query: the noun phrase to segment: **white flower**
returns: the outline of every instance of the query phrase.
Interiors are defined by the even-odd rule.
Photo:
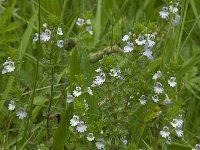
[[[10,57],[9,56],[4,64],[3,63],[4,69],[2,70],[2,74],[5,74],[9,72],[13,72],[15,70],[15,66],[13,61],[12,61]]]
[[[167,20],[169,17],[168,7],[164,7],[163,6],[162,11],[159,12],[160,17]]]
[[[77,129],[76,130],[80,133],[82,133],[86,131],[87,127],[84,123],[83,121],[79,121],[77,125]]]
[[[168,136],[166,143],[167,144],[171,144],[172,141],[170,136]]]
[[[74,101],[74,97],[71,95],[67,95],[67,97],[66,102],[69,103],[73,102]]]
[[[154,90],[156,94],[160,94],[164,92],[164,89],[162,88],[162,84],[159,82],[158,81],[154,87]]]
[[[88,94],[93,95],[93,93],[90,87],[87,87],[87,92]]]
[[[86,24],[90,25],[91,23],[91,19],[87,19],[86,22]]]
[[[172,120],[171,124],[174,128],[181,127],[182,127],[183,121],[182,119],[173,119],[173,122]]]
[[[182,137],[183,135],[183,130],[179,127],[175,129],[175,131],[178,137]]]
[[[168,83],[171,87],[175,87],[177,85],[176,78],[175,77],[171,77],[168,81]]]
[[[95,138],[93,134],[94,133],[89,133],[87,137],[88,141],[93,141]]]
[[[79,26],[83,26],[84,24],[84,19],[78,18],[76,22],[77,25]]]
[[[153,60],[152,51],[150,49],[146,49],[142,54],[148,58],[148,59]]]
[[[27,114],[24,108],[21,107],[17,113],[15,114],[17,115],[19,119],[23,119],[27,117]]]
[[[175,16],[173,20],[172,19],[172,24],[175,26],[179,25],[181,20],[181,19],[180,15],[176,14],[175,15]]]
[[[151,79],[155,80],[161,77],[162,76],[162,72],[161,71],[157,71],[153,76],[153,78]]]
[[[109,72],[110,76],[111,76],[119,78],[121,77],[121,71],[118,69],[113,69],[115,68],[111,69],[110,70],[110,74]]]
[[[178,7],[178,3],[174,3],[174,4],[169,6],[169,8],[170,12],[176,14],[178,12],[178,8],[176,7]]]
[[[105,81],[106,80],[105,73],[101,72],[100,71],[100,75],[95,77],[95,80],[93,81],[91,86],[94,87],[96,87],[102,85]]]
[[[86,30],[90,35],[94,35],[93,34],[92,26],[88,26],[87,25]]]
[[[42,32],[42,34],[40,38],[41,38],[41,40],[45,42],[50,40],[51,36],[51,31],[49,29],[45,29],[45,32]]]
[[[195,146],[196,147],[191,150],[200,150],[200,144],[196,144]]]
[[[101,138],[99,139],[98,140],[95,144],[97,149],[99,149],[100,150],[105,148],[105,143],[104,139]]]
[[[134,47],[133,43],[127,42],[127,44],[124,48],[124,52],[127,53],[133,51]]]
[[[147,101],[146,100],[145,95],[142,95],[139,100],[141,104],[141,105],[145,105]]]
[[[166,97],[164,101],[165,104],[171,104],[171,100],[169,98],[167,94],[165,94]]]
[[[39,34],[37,33],[35,33],[35,35],[33,39],[33,42],[35,42],[39,40]]]
[[[155,38],[155,34],[154,36],[155,33],[152,34],[147,34],[146,45],[148,48],[152,48],[155,44],[155,41],[152,40]]]
[[[64,41],[62,40],[58,40],[57,42],[57,46],[61,48],[64,46]]]
[[[73,95],[76,97],[78,97],[82,94],[81,87],[76,86],[76,90],[73,91]]]
[[[170,134],[169,129],[166,125],[165,127],[164,125],[163,130],[160,131],[160,135],[164,138],[168,138]]]
[[[57,34],[59,35],[63,35],[62,28],[58,27],[60,28],[57,28]]]
[[[75,115],[73,115],[73,117],[70,121],[71,126],[77,126],[77,125],[79,122],[79,116]]]
[[[154,95],[153,97],[152,95],[152,100],[156,103],[159,101],[158,96],[159,95]]]
[[[13,111],[15,108],[15,101],[11,100],[9,104],[8,105],[8,110]]]
[[[103,69],[99,68],[94,71],[96,72],[102,72],[102,70]]]
[[[124,35],[122,39],[122,41],[126,42],[125,41],[127,42],[130,38],[129,35]]]
[[[137,39],[134,41],[138,44],[136,45],[144,45],[146,43],[146,39],[145,41],[144,36],[140,35],[139,35]]]

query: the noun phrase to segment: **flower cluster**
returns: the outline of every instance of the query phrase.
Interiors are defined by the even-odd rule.
[[[181,17],[180,16],[178,13],[179,9],[178,10],[179,4],[180,3],[176,2],[172,4],[167,7],[165,6],[166,7],[162,7],[162,9],[159,13],[159,14],[162,19],[169,20],[170,16],[172,19],[172,24],[175,26],[177,26],[180,22]]]
[[[27,113],[25,109],[26,108],[20,107],[16,113],[16,115],[19,119],[23,119],[27,117]],[[9,104],[8,105],[8,110],[10,111],[14,111],[16,109],[16,105],[14,100],[11,100]]]
[[[99,72],[99,75],[95,77],[95,79],[92,84],[91,86],[93,87],[97,87],[103,84],[106,80],[106,76],[104,72],[103,72],[101,68],[99,68],[95,70],[98,74]]]
[[[93,29],[91,23],[91,19],[87,19],[85,22],[85,19],[79,18],[78,18],[76,22],[77,25],[80,26],[85,26],[85,30],[91,35],[93,35]]]
[[[45,28],[44,32],[42,32],[40,36],[41,42],[42,40],[45,44],[45,42],[49,42],[53,37],[54,35],[51,33],[54,32],[59,36],[55,39],[58,40],[56,41],[56,45],[60,48],[63,48],[64,44],[64,40],[59,38],[60,35],[61,37],[63,34],[62,28],[59,27],[55,30],[57,31],[53,31],[49,29],[47,23],[44,23],[43,26],[44,30]],[[37,42],[39,39],[39,34],[37,33],[35,33],[35,35],[33,39],[33,42]]]
[[[4,64],[3,63],[4,69],[2,70],[2,74],[4,74],[12,72],[15,70],[15,64],[13,60],[12,62],[12,60],[9,56],[8,58]]]

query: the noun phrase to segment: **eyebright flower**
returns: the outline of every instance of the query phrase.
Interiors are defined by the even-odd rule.
[[[73,115],[73,117],[70,121],[71,126],[77,126],[77,125],[79,122],[79,116],[75,115]]]
[[[67,97],[66,102],[69,103],[73,102],[74,101],[74,97],[71,95],[67,95]]]
[[[86,30],[90,35],[93,35],[93,31],[92,26],[88,26],[87,25]]]
[[[22,106],[16,114],[17,115],[19,119],[23,119],[27,117],[27,112],[26,114],[25,108],[22,108]]]
[[[87,137],[88,141],[93,141],[95,138],[93,134],[94,133],[89,133]]]
[[[161,77],[162,76],[162,72],[161,71],[157,71],[153,76],[153,78],[151,79],[155,80]]]
[[[121,77],[121,71],[118,69],[113,69],[115,68],[111,69],[110,70],[110,74],[109,72],[110,76],[111,76],[119,78]]]
[[[35,42],[39,40],[39,34],[37,33],[35,33],[35,35],[33,39],[33,42]]]
[[[196,144],[195,146],[196,147],[191,150],[200,150],[200,144]]]
[[[146,100],[145,95],[142,95],[139,100],[141,104],[141,105],[145,105],[147,101]]]
[[[165,94],[166,97],[164,101],[165,104],[171,104],[171,100],[169,98],[167,94]]]
[[[62,40],[58,40],[57,42],[57,46],[61,48],[64,46],[64,41]]]
[[[4,69],[2,70],[2,74],[5,74],[9,72],[13,72],[15,69],[14,60],[13,62],[9,56],[4,64],[3,63]]]
[[[105,143],[104,139],[101,138],[99,139],[98,140],[95,144],[97,149],[99,149],[100,150],[105,148]]]
[[[130,39],[129,35],[124,35],[122,39],[122,41],[126,42]]]
[[[136,45],[144,45],[146,43],[146,39],[145,41],[144,36],[140,35],[139,35],[137,39],[134,41],[138,44]]]
[[[158,81],[154,87],[154,90],[156,94],[160,94],[164,92],[164,89],[162,88],[162,84],[159,82]]]
[[[42,33],[41,37],[40,37],[42,41],[46,42],[50,40],[51,38],[51,31],[49,29],[45,29],[45,32],[42,32]]]
[[[169,17],[168,7],[164,7],[163,6],[162,11],[159,12],[160,17],[163,19],[167,20]]]
[[[77,25],[79,26],[83,26],[84,24],[84,19],[78,18],[76,22]]]
[[[129,42],[127,42],[127,44],[124,48],[124,52],[126,53],[130,52],[134,50],[134,47],[133,43]]]
[[[9,104],[8,105],[8,110],[13,111],[15,108],[15,101],[11,100]]]
[[[148,58],[148,59],[153,60],[152,51],[149,49],[145,49],[145,50],[142,54]]]
[[[172,120],[171,124],[174,128],[181,127],[182,127],[183,121],[182,119],[173,119],[173,122]]]
[[[58,36],[59,35],[63,35],[62,28],[58,28],[57,31]]]
[[[155,34],[157,33],[152,33],[154,34],[147,34],[146,37],[147,35],[146,41],[146,45],[148,48],[152,48],[155,44],[155,41],[152,40],[155,38]]]
[[[172,141],[170,135],[167,139],[166,144],[169,144],[170,145]]]
[[[79,121],[77,125],[77,129],[76,130],[80,133],[82,133],[86,131],[87,127],[84,123],[83,121]]]
[[[153,97],[152,95],[152,100],[156,103],[159,101],[158,96],[159,95],[154,95]]]
[[[76,90],[73,91],[73,95],[76,97],[78,97],[82,94],[81,87],[76,86]]]
[[[101,85],[105,82],[106,78],[105,73],[101,72],[100,71],[100,75],[95,77],[95,80],[93,81],[91,86],[94,87],[96,87]],[[99,71],[99,70],[98,69],[98,71]]]
[[[182,127],[179,127],[175,128],[176,135],[179,137],[182,137],[183,136],[183,132]]]
[[[88,94],[93,95],[93,93],[90,87],[87,87],[87,92]]]
[[[175,87],[177,83],[176,80],[176,78],[175,77],[171,77],[168,81],[168,83],[171,87]]]
[[[160,135],[164,138],[170,137],[169,136],[170,134],[169,129],[166,125],[165,127],[164,125],[163,130],[160,131]]]
[[[178,12],[178,8],[176,7],[178,7],[178,3],[174,3],[174,4],[169,6],[169,8],[170,12],[176,14]]]

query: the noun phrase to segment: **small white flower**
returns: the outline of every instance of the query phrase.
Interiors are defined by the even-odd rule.
[[[19,119],[23,119],[27,117],[27,112],[26,114],[25,108],[22,108],[22,106],[16,114]]]
[[[174,128],[181,127],[182,127],[183,121],[182,119],[173,119],[173,122],[172,120],[171,124]]]
[[[77,25],[79,26],[83,26],[85,22],[84,23],[84,19],[78,18],[76,22]]]
[[[183,130],[179,127],[175,129],[175,131],[178,137],[182,137],[183,135]]]
[[[87,137],[88,141],[93,141],[95,138],[93,134],[94,133],[89,133]]]
[[[91,19],[87,19],[86,22],[86,24],[90,25],[91,23]]]
[[[153,60],[152,51],[150,49],[146,49],[142,54],[148,58],[148,59]]]
[[[4,64],[3,63],[4,69],[2,70],[2,74],[5,74],[9,72],[13,72],[15,69],[15,65],[14,60],[13,62],[9,56]]]
[[[97,149],[99,149],[100,150],[105,148],[105,143],[104,139],[101,138],[99,139],[98,140],[95,144]]]
[[[8,110],[13,111],[15,108],[15,101],[11,100],[9,104],[8,105]]]
[[[137,39],[134,41],[138,44],[136,45],[144,45],[146,43],[146,39],[145,41],[144,36],[140,35],[139,35]]]
[[[162,72],[161,71],[157,71],[153,76],[153,78],[151,79],[155,80],[161,77],[162,76]]]
[[[170,135],[167,139],[166,144],[169,144],[170,145],[172,141]]]
[[[126,53],[130,52],[134,50],[134,46],[133,43],[127,42],[127,44],[124,48],[124,52]]]
[[[79,122],[79,116],[75,115],[73,115],[73,117],[70,121],[71,126],[77,126],[77,125]]]
[[[152,100],[156,103],[159,101],[158,96],[159,95],[154,95],[153,97],[152,95]]]
[[[87,87],[87,92],[88,94],[93,95],[93,93],[90,87]]]
[[[74,97],[71,95],[67,95],[67,97],[66,102],[69,103],[73,102],[74,101]]]
[[[122,41],[126,42],[130,39],[129,35],[124,35],[122,39]]]
[[[64,46],[64,41],[62,40],[58,40],[57,42],[57,46],[61,48]]]
[[[178,12],[178,8],[176,7],[178,7],[178,3],[174,3],[174,4],[169,6],[169,8],[170,12],[176,14]]]
[[[95,77],[95,80],[93,81],[91,86],[94,87],[96,87],[102,85],[105,81],[106,80],[105,73],[101,72],[100,71],[100,75]]]
[[[59,35],[63,35],[62,28],[58,27],[60,28],[57,28],[57,34]]]
[[[160,131],[160,135],[164,138],[168,138],[170,134],[169,129],[166,125],[165,127],[164,125],[163,130]]]
[[[163,6],[162,11],[159,12],[159,14],[162,19],[166,19],[166,21],[169,17],[168,7],[164,7]]]
[[[88,26],[87,25],[86,30],[90,35],[93,35],[93,31],[92,26]]]
[[[175,26],[179,25],[181,21],[181,19],[180,15],[176,14],[175,15],[175,16],[172,21],[172,24]]]
[[[113,69],[115,68],[111,69],[110,70],[110,74],[109,72],[110,76],[111,76],[119,78],[121,77],[121,71],[118,69]]]
[[[81,87],[76,86],[76,90],[73,91],[73,95],[76,97],[78,97],[82,94]]]
[[[155,41],[152,40],[155,39],[155,34],[157,33],[152,33],[154,34],[147,34],[146,37],[147,35],[146,44],[145,44],[148,48],[152,48],[155,44]]]
[[[177,85],[176,78],[175,77],[171,77],[168,81],[168,83],[171,87],[175,87]]]
[[[99,68],[94,71],[96,72],[102,72],[102,70],[103,69]]]
[[[37,33],[35,33],[35,35],[33,39],[33,42],[35,42],[39,40],[39,34]]]
[[[49,29],[45,29],[45,32],[42,32],[42,35],[40,37],[42,41],[46,42],[50,40],[51,38],[51,31]]]
[[[171,104],[171,100],[169,98],[167,94],[165,94],[166,97],[164,101],[165,104]]]
[[[139,100],[141,104],[142,105],[146,105],[146,101],[147,103],[145,95],[142,95]]]
[[[195,146],[196,147],[191,150],[200,150],[200,144],[196,144]]]
[[[164,89],[162,88],[162,84],[159,82],[158,81],[154,87],[154,90],[156,94],[160,94],[164,92]]]
[[[82,133],[86,131],[87,127],[84,123],[83,121],[79,121],[79,123],[77,125],[77,129],[76,130],[80,133]]]

